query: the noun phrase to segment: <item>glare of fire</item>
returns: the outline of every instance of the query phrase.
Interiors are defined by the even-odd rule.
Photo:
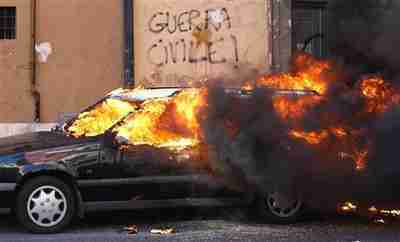
[[[368,149],[364,148],[360,148],[355,144],[351,143],[353,136],[352,131],[348,131],[342,127],[335,127],[333,128],[327,129],[319,131],[315,131],[307,132],[299,130],[291,130],[289,134],[294,138],[303,140],[311,145],[319,145],[323,142],[329,137],[335,137],[347,145],[343,145],[343,149],[351,149],[347,152],[339,152],[338,156],[343,159],[344,158],[349,158],[354,161],[355,165],[355,169],[359,171],[366,169],[366,163],[369,153]]]
[[[308,132],[297,130],[292,130],[291,129],[290,134],[292,137],[305,140],[306,142],[313,145],[317,145],[323,142],[331,134],[337,137],[338,138],[343,138],[348,135],[348,133],[344,128],[340,127],[335,127],[329,129],[318,131],[314,131]]]
[[[294,98],[290,99],[287,97],[281,96],[274,97],[273,104],[275,110],[282,120],[287,120],[291,119],[293,120],[297,120],[303,117],[307,111],[320,102],[321,98],[322,97],[316,96],[306,96],[299,98]]]
[[[356,204],[351,202],[346,202],[341,206],[339,207],[340,211],[348,213],[346,212],[353,212],[357,211],[357,207],[358,208]]]
[[[193,89],[189,91],[184,91],[178,95],[172,100],[175,105],[177,114],[178,122],[181,122],[182,125],[186,125],[188,128],[194,132],[197,137],[200,130],[200,125],[198,119],[198,112],[200,108],[207,105],[205,98],[207,94],[206,89],[202,89],[196,90]]]
[[[296,130],[292,130],[291,132],[290,130],[290,135],[295,138],[302,139],[306,141],[308,143],[314,145],[320,144],[324,139],[328,137],[329,133],[325,130],[318,132],[314,131],[308,132]]]
[[[114,99],[107,99],[102,103],[98,105],[93,109],[87,112],[81,113],[78,117],[68,129],[68,132],[75,137],[79,137],[83,136],[90,137],[96,136],[102,134],[111,127],[118,122],[122,118],[135,110],[135,105],[128,102],[123,101]]]
[[[367,210],[371,213],[375,215],[378,214],[388,216],[399,217],[400,215],[400,209],[378,209],[374,206],[372,206]]]
[[[360,171],[360,170],[364,170],[366,167],[366,162],[368,155],[368,150],[362,150],[360,151],[356,151],[352,158],[353,158],[354,162],[355,160],[356,165],[356,169]]]
[[[341,138],[347,136],[345,135],[349,135],[348,134],[345,129],[341,127],[336,127],[338,128],[332,128],[331,130],[333,134],[337,137]]]
[[[114,130],[118,137],[123,138],[131,145],[149,145],[162,148],[168,148],[172,150],[182,150],[186,148],[197,146],[200,142],[199,137],[199,124],[197,118],[197,113],[201,107],[205,104],[204,98],[206,94],[203,89],[192,89],[183,91],[176,96],[171,98],[166,98],[149,100],[143,103],[141,109],[124,120],[123,124]]]
[[[380,212],[383,214],[394,216],[400,216],[400,210],[392,209],[394,210],[381,210]]]
[[[377,213],[378,211],[378,210],[375,206],[371,206],[373,207],[368,208],[368,211],[372,213]]]
[[[297,56],[294,61],[295,69],[292,73],[274,74],[264,76],[256,80],[255,85],[257,87],[266,87],[278,89],[305,90],[310,90],[315,91],[322,95],[326,93],[330,80],[325,74],[329,72],[332,68],[330,62],[318,60],[312,56],[304,53]],[[249,82],[242,87],[247,90],[254,88],[254,83],[253,85]]]
[[[366,111],[370,113],[382,113],[386,111],[394,105],[400,104],[400,94],[392,87],[387,83],[386,83],[384,79],[380,77],[371,77],[361,81],[361,90],[362,94],[367,100],[367,106]]]

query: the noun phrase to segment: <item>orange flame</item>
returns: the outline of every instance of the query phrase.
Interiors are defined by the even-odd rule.
[[[304,53],[297,56],[294,61],[295,69],[292,73],[288,73],[267,75],[262,77],[257,80],[255,84],[256,87],[266,87],[278,89],[305,90],[310,90],[315,91],[322,95],[326,93],[328,89],[328,85],[331,81],[332,77],[327,74],[330,73],[332,68],[330,63],[326,61],[319,60],[308,54]],[[247,90],[255,88],[249,81],[243,87],[243,89]]]
[[[83,136],[90,137],[99,135],[103,133],[110,128],[115,124],[122,118],[135,110],[135,104],[127,102],[114,99],[106,99],[105,101],[98,105],[92,110],[87,112],[81,113],[78,117],[68,129],[68,133],[69,133],[75,137],[79,137]]]
[[[291,132],[290,130],[290,135],[295,138],[302,139],[303,139],[308,143],[314,145],[320,144],[324,139],[328,137],[329,133],[325,130],[324,130],[320,132],[311,131],[313,132],[308,132],[296,130],[292,130]]]
[[[171,98],[166,98],[149,100],[142,104],[141,110],[131,115],[124,121],[122,125],[118,127],[114,130],[120,138],[125,138],[129,144],[136,145],[149,145],[157,147],[169,148],[173,150],[181,150],[190,147],[196,146],[200,143],[199,138],[200,126],[197,119],[197,114],[199,110],[205,103],[204,99],[206,92],[202,89],[191,89],[183,91],[176,96]]]
[[[371,113],[382,113],[390,109],[393,105],[400,104],[400,94],[380,77],[371,77],[361,81],[361,91],[363,96],[367,99],[367,103],[366,112]]]
[[[317,96],[307,96],[299,98],[290,99],[286,97],[282,96],[278,96],[273,98],[273,105],[275,110],[283,121],[284,120],[292,119],[294,120],[302,118],[308,110],[309,110],[314,106],[321,101],[321,97]]]

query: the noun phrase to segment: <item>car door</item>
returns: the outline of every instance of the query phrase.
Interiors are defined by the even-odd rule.
[[[119,163],[120,152],[117,148],[108,146],[103,143],[99,147],[97,159],[92,162],[90,166],[82,167],[78,168],[78,184],[82,197],[85,202],[108,201],[124,201],[129,200],[130,196],[126,191],[128,187],[123,183],[123,172]]]
[[[120,165],[124,177],[129,184],[129,189],[131,190],[132,196],[136,196],[145,200],[176,199],[196,196],[195,183],[206,174],[203,170],[194,167],[184,161],[180,160],[179,156],[169,150],[145,145],[138,146],[130,146],[121,150]]]
[[[134,146],[120,146],[116,145],[112,142],[106,142],[110,137],[104,139],[100,149],[97,162],[80,174],[79,184],[84,201],[92,202],[97,201],[117,201],[150,200],[175,199],[194,197],[204,197],[212,187],[208,184],[216,184],[209,181],[210,176],[204,164],[192,161],[192,163],[187,162],[187,155],[183,154],[178,154],[169,150],[146,145]]]

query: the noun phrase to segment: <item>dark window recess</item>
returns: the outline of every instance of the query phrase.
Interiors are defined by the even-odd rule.
[[[294,5],[293,14],[294,27],[293,32],[293,47],[299,50],[304,50],[318,57],[324,57],[328,54],[327,51],[327,39],[328,35],[327,20],[327,15],[326,2],[324,1],[318,2],[312,1],[297,1]]]
[[[16,7],[0,7],[0,40],[3,39],[16,39]]]

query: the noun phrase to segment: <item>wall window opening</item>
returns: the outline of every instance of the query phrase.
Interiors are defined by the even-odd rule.
[[[0,7],[0,40],[16,39],[16,7]]]

